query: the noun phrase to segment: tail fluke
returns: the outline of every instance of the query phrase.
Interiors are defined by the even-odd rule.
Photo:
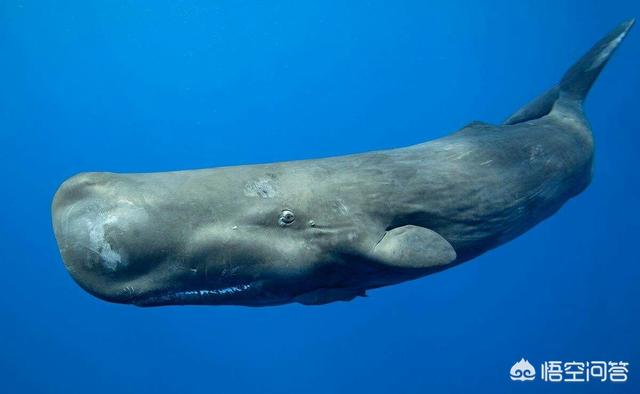
[[[636,20],[633,19],[622,23],[602,39],[573,66],[568,70],[560,82],[559,87],[560,91],[576,99],[581,100],[585,98],[591,87],[617,47],[618,47]]]
[[[551,112],[555,103],[560,97],[581,102],[585,99],[591,87],[604,67],[635,22],[635,18],[620,24],[593,47],[576,63],[568,70],[557,85],[519,110],[506,120],[504,124],[515,124],[539,118]]]

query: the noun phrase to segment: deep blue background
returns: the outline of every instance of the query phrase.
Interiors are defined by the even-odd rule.
[[[567,68],[602,35],[622,20],[640,15],[639,1],[305,1],[0,1],[0,161],[3,174],[0,193],[0,392],[100,393],[149,392],[240,393],[250,392],[353,393],[480,391],[640,392],[640,326],[639,191],[640,29],[633,30],[592,91],[586,106],[597,140],[597,166],[593,185],[551,218],[518,239],[464,265],[418,281],[370,292],[370,297],[321,307],[287,306],[257,309],[237,307],[177,307],[146,309],[104,303],[83,292],[64,271],[50,226],[50,201],[61,181],[80,171],[145,172],[301,159],[403,146],[442,136],[473,120],[498,122],[556,81]],[[588,384],[512,383],[508,378],[509,367],[523,356],[536,365],[545,360],[624,360],[632,363],[629,384]]]

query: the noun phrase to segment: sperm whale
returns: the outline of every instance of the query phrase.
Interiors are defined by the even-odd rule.
[[[517,237],[551,215],[591,183],[595,142],[582,106],[590,88],[633,24],[633,19],[616,27],[572,66],[556,85],[499,124],[474,122],[445,137],[408,147],[321,159],[185,171],[137,174],[81,173],[65,181],[56,192],[52,205],[53,228],[65,267],[77,283],[88,292],[107,301],[144,306],[178,305],[182,304],[267,306],[295,302],[311,305],[350,300],[372,289],[408,281],[455,266]]]

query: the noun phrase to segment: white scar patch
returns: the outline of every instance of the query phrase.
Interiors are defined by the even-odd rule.
[[[119,253],[112,249],[110,244],[105,240],[105,226],[115,222],[115,218],[111,215],[100,214],[93,223],[89,223],[89,233],[90,249],[99,254],[101,258],[101,261],[105,267],[111,270],[116,270],[117,266],[122,263],[122,259]]]
[[[244,194],[249,197],[272,198],[276,196],[277,192],[271,180],[267,178],[261,178],[257,180],[249,182],[245,185]]]
[[[109,228],[116,228],[125,233],[129,231],[132,223],[139,223],[146,220],[149,217],[144,209],[136,206],[128,200],[119,200],[118,205],[105,211],[100,211],[96,214],[95,219],[86,221],[89,237],[89,243],[88,248],[100,256],[100,261],[105,268],[114,271],[120,267],[128,265],[128,263],[106,238],[106,230]]]

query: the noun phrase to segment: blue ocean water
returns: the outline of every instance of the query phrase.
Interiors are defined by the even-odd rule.
[[[55,190],[67,177],[82,171],[147,172],[313,158],[409,145],[445,135],[476,119],[497,123],[554,83],[577,58],[617,23],[640,14],[640,2],[620,0],[598,1],[319,1],[35,1],[3,0],[0,4],[0,161],[3,169],[0,232],[0,316],[0,393],[252,393],[262,393],[608,392],[640,392],[640,261],[636,248],[640,231],[638,104],[640,100],[640,30],[632,31],[591,92],[586,106],[598,146],[594,182],[588,190],[527,234],[466,264],[420,280],[370,292],[368,298],[318,307],[295,305],[265,308],[223,307],[174,307],[145,309],[102,302],[81,290],[64,270],[50,224],[50,204]],[[537,368],[543,361],[629,361],[628,383],[579,383],[511,382],[508,369],[524,356]]]

